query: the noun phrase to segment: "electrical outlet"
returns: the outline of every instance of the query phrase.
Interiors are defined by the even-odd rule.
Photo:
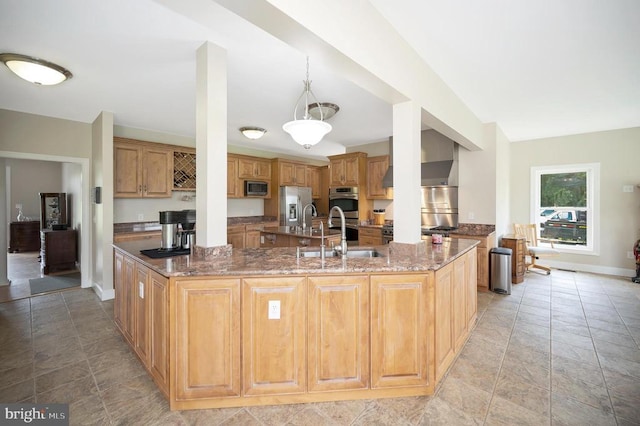
[[[268,303],[268,319],[280,319],[280,301],[278,300],[269,300]]]
[[[468,219],[470,220],[474,220],[475,218],[475,213],[473,212],[469,212],[468,215]]]
[[[627,258],[630,259],[634,259],[634,256],[632,251],[627,251]]]
[[[627,193],[631,193],[634,192],[634,186],[632,185],[623,185],[623,192]]]
[[[138,221],[143,221],[144,219],[144,214],[142,213],[140,213],[137,215]]]
[[[15,207],[17,209],[22,209],[23,205],[21,204],[16,204]]]

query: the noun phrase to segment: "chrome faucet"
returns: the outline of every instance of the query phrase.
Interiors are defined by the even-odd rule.
[[[324,262],[325,260],[325,250],[324,231],[324,226],[322,220],[320,223],[321,243],[320,247],[321,253],[321,261]]]
[[[306,210],[310,205],[312,209],[312,216],[313,216],[315,212],[315,216],[317,216],[317,211],[315,205],[314,205],[311,203],[309,203],[304,206],[302,214],[302,221],[303,233],[306,228]]]
[[[340,216],[341,224],[341,243],[338,250],[337,246],[334,250],[341,252],[342,257],[346,258],[347,251],[346,232],[346,222],[343,210],[339,206],[335,206],[330,210],[329,214],[328,223],[327,221],[329,227],[332,227],[332,219],[333,219],[332,215],[334,210],[337,210]]]

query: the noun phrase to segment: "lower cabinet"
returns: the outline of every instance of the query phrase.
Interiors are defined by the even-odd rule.
[[[361,227],[359,230],[359,236],[358,234],[359,241],[359,245],[364,246],[379,245],[383,245],[382,236],[382,228],[375,228]]]
[[[366,389],[369,385],[369,306],[368,276],[308,276],[308,301],[308,392],[316,392],[339,390]]]
[[[270,277],[268,278],[248,278],[243,280],[242,296],[243,300],[242,328],[243,390],[245,395],[258,395],[304,393],[306,389],[306,277]]]
[[[148,268],[132,256],[114,249],[115,322],[158,386],[170,402],[172,410],[224,407],[431,394],[464,343],[476,319],[476,249],[471,250],[435,272],[395,274],[375,273],[356,273],[340,275],[321,275],[173,277],[169,279]]]
[[[114,311],[114,319],[121,332],[151,375],[159,388],[165,395],[169,396],[169,359],[168,355],[169,343],[168,339],[169,317],[168,279],[144,266],[122,252],[114,251],[114,288],[115,292]]]
[[[371,275],[371,388],[433,385],[433,380],[429,375],[429,360],[432,349],[428,338],[433,335],[433,325],[429,322],[433,312],[433,297],[429,297],[429,280],[427,275]]]
[[[477,287],[476,283],[477,271],[476,259],[477,259],[476,249],[474,248],[453,262],[436,271],[435,276],[435,376],[436,382],[440,380],[448,369],[457,354],[462,348],[469,334],[475,323],[477,315]]]
[[[175,397],[177,401],[217,397],[240,396],[241,388],[240,367],[240,279],[196,279],[176,281],[176,317],[175,336],[176,342],[175,359],[176,376],[177,381]]]

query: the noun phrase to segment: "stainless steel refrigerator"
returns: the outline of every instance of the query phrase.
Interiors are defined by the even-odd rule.
[[[302,226],[303,222],[302,216],[304,207],[312,203],[312,191],[310,187],[280,186],[280,226]],[[305,219],[307,226],[311,226],[312,214],[312,207],[308,207],[306,211],[306,217]]]

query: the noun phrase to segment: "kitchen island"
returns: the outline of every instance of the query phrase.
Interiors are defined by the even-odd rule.
[[[296,248],[240,249],[228,257],[200,259],[187,255],[153,260],[139,253],[149,246],[143,241],[122,242],[114,245],[115,320],[122,333],[168,400],[172,410],[227,407],[421,395],[430,395],[462,347],[475,323],[477,310],[476,275],[476,241],[459,239],[440,245],[427,245],[425,254],[408,256],[392,246],[374,246],[375,257],[359,258],[327,257],[324,261],[317,257],[297,257]]]

